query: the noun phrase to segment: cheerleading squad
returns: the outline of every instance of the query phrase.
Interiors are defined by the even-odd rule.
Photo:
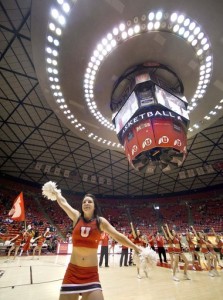
[[[30,224],[25,231],[25,229],[20,230],[20,232],[14,237],[10,240],[8,242],[9,246],[10,244],[11,246],[8,252],[8,260],[13,250],[14,254],[13,259],[15,259],[18,254],[19,250],[20,251],[19,256],[22,256],[23,252],[29,255],[29,251],[30,251],[32,247],[32,253],[33,259],[37,251],[38,253],[38,257],[40,257],[42,249],[47,237],[51,237],[50,236],[49,228],[46,228],[46,230],[34,238],[35,234],[35,232],[32,228]]]
[[[109,237],[123,246],[120,261],[120,267],[124,260],[124,266],[127,266],[128,256],[128,249],[130,249],[129,261],[129,265],[136,264],[137,276],[140,280],[142,270],[148,277],[148,271],[157,264],[157,256],[155,248],[156,243],[161,264],[167,264],[166,251],[164,245],[166,239],[168,253],[170,257],[173,276],[173,280],[180,281],[176,274],[179,269],[179,260],[183,261],[184,265],[183,269],[184,279],[189,279],[188,274],[188,268],[189,262],[182,248],[182,235],[178,234],[175,230],[169,228],[166,223],[162,228],[164,237],[160,234],[143,235],[139,230],[135,230],[131,222],[131,233],[127,235],[117,231],[107,219],[98,215],[98,206],[96,198],[91,194],[87,194],[83,197],[80,211],[74,208],[70,205],[57,187],[56,183],[49,181],[42,188],[43,196],[52,201],[56,201],[61,208],[73,222],[72,241],[73,245],[69,263],[65,272],[60,291],[60,300],[77,300],[81,298],[83,300],[103,300],[104,298],[99,277],[98,266],[102,266],[104,256],[105,258],[105,267],[109,267],[106,257]],[[192,227],[187,232],[186,236],[190,252],[192,256],[192,261],[195,267],[195,258],[201,263],[199,254],[195,247],[194,239],[195,237],[201,251],[204,256],[210,276],[219,276],[217,269],[218,256],[214,250],[216,246],[219,248],[222,256],[223,250],[222,238],[213,231],[217,245],[212,244],[204,232],[198,232]],[[14,258],[17,254],[24,236],[27,235],[27,244],[29,240],[29,246],[23,246],[22,251],[27,251],[29,250],[32,233],[30,227],[27,231],[21,232],[9,242],[15,242],[9,251],[8,256],[10,256],[12,250],[16,250]],[[47,229],[44,233],[36,238],[37,245],[33,250],[33,256],[37,249],[40,256],[42,244],[48,233]],[[100,241],[106,248],[102,248],[99,264],[97,254]]]
[[[209,240],[208,235],[203,232],[197,232],[192,225],[189,230],[186,231],[186,238],[188,245],[188,249],[191,255],[193,268],[194,270],[198,269],[202,269],[201,262],[201,258],[200,253],[204,254],[204,263],[207,267],[209,276],[213,277],[216,276],[220,276],[217,270],[217,264],[221,269],[222,267],[220,264],[219,258],[217,252],[215,252],[214,248],[218,248],[220,253],[220,257],[222,258],[223,252],[223,240],[220,236],[216,234],[212,227],[212,231],[215,237],[215,245]],[[184,262],[183,273],[184,271],[184,279],[189,279],[187,271],[188,269],[189,262],[183,250],[182,243],[182,235],[177,233],[174,229],[170,229],[166,223],[162,228],[165,238],[167,242],[167,250],[169,254],[171,263],[171,267],[173,271],[173,280],[180,281],[176,274],[179,270],[179,262],[180,260]],[[200,251],[197,251],[199,247]]]
[[[142,279],[140,272],[143,271],[148,278],[148,270],[157,264],[157,257],[156,253],[158,253],[160,264],[161,265],[167,264],[167,255],[169,255],[170,261],[170,266],[172,270],[174,281],[180,281],[177,275],[180,269],[178,263],[183,262],[183,279],[190,280],[189,275],[188,277],[189,257],[184,253],[187,252],[191,255],[192,270],[202,270],[201,259],[203,263],[203,267],[208,270],[208,275],[212,277],[220,275],[216,267],[222,268],[218,254],[214,249],[218,249],[221,260],[223,257],[223,238],[215,233],[214,229],[212,227],[212,236],[214,236],[214,241],[210,241],[208,235],[203,232],[196,232],[193,226],[186,230],[186,234],[179,234],[173,229],[169,229],[167,224],[161,227],[163,232],[163,236],[159,232],[148,235],[141,234],[140,230],[134,228],[133,224],[131,222],[131,232],[128,234],[123,233],[135,244],[141,249],[141,255],[133,255],[131,249],[123,245],[121,246],[120,267],[124,264],[126,266],[136,265],[137,273],[137,278]],[[101,253],[99,266],[102,266],[102,251]],[[107,253],[105,266],[108,266],[108,251]],[[107,241],[109,238],[107,235]]]

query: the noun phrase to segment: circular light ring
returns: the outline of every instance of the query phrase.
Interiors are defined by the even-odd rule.
[[[127,26],[123,23],[116,27],[104,37],[93,52],[88,65],[88,71],[85,75],[84,81],[85,95],[85,99],[92,114],[101,124],[109,129],[114,131],[114,125],[108,120],[97,110],[97,106],[94,100],[94,85],[98,70],[103,61],[118,45],[137,35],[150,31],[163,31],[170,32],[181,37],[188,43],[190,43],[196,53],[199,53],[198,58],[202,67],[204,65],[198,81],[203,83],[202,94],[197,95],[198,89],[197,87],[195,94],[192,98],[195,101],[203,97],[209,84],[212,72],[213,58],[210,49],[210,43],[208,38],[200,28],[201,28],[197,22],[191,20],[184,15],[175,13],[171,14],[158,11],[149,13],[147,22],[145,15],[138,19],[138,23],[134,27],[130,27],[124,36],[124,39],[120,38],[125,30],[130,24],[134,24],[134,20],[128,22]],[[59,107],[61,102],[66,105],[63,111],[72,124],[76,124],[78,121],[70,112],[67,105],[60,88],[59,76],[53,76],[59,74],[55,57],[58,57],[63,31],[66,24],[66,13],[68,16],[71,6],[75,4],[71,1],[66,1],[66,5],[63,0],[57,0],[58,4],[57,10],[58,16],[58,21],[52,13],[53,8],[50,11],[48,26],[49,36],[56,40],[56,45],[46,39],[46,56],[48,57],[47,66],[52,72],[48,72],[48,78],[50,82],[56,82],[59,88],[55,94],[51,84],[52,93]],[[78,127],[80,131],[84,131],[91,138],[95,140],[98,138],[108,145],[119,148],[122,146],[113,142],[104,140],[93,133],[89,134],[89,131],[80,122]],[[203,118],[208,121],[209,117],[206,116]],[[192,111],[195,107],[188,106]],[[194,40],[194,34],[196,37],[196,43]],[[48,44],[53,44],[53,48]],[[189,131],[194,130],[189,127]],[[53,64],[54,68],[50,68]],[[62,100],[58,99],[60,96]],[[52,63],[54,60],[55,64]]]
[[[212,116],[216,116],[220,111],[221,110],[223,109],[222,102],[223,104],[223,100],[222,98],[219,102],[219,105],[215,105],[215,108],[213,109],[206,115],[204,117],[202,120],[198,121],[198,122],[197,126],[196,124],[191,125],[188,130],[191,132],[193,132],[195,127],[195,129],[198,129],[199,127],[198,123],[199,124],[200,122],[203,126],[203,124],[207,124],[209,120],[210,121],[212,117]],[[188,105],[188,109],[192,111],[194,108],[195,107],[189,106]]]
[[[173,13],[173,14],[159,12],[148,12],[148,22],[147,24],[138,24],[141,28],[146,25],[147,31],[141,31],[141,34],[156,31],[161,31],[170,32],[184,39],[188,43],[190,44],[197,56],[201,66],[203,66],[198,82],[200,82],[203,76],[207,75],[208,73],[212,73],[212,55],[210,52],[210,43],[208,38],[202,31],[202,39],[197,39],[197,35],[201,34],[201,27],[197,22],[193,21],[187,17],[182,14]],[[112,32],[107,34],[111,36],[116,42],[117,47],[122,43],[127,41],[128,39],[140,34],[140,32],[138,31],[131,30],[131,35],[127,33],[133,28],[129,28],[127,32],[124,31],[125,27],[123,23],[114,28]],[[90,77],[92,73],[96,78],[100,65],[96,72],[94,68],[94,63],[89,67],[90,62],[97,60],[98,54],[95,50],[98,49],[103,53],[103,37],[102,39],[93,51],[92,55],[91,60],[88,64],[87,73]],[[94,113],[94,117],[104,126],[110,129],[115,130],[113,126],[101,113],[102,112],[97,111],[96,116]],[[205,84],[201,86],[202,92],[197,88],[194,95],[193,94],[192,99],[201,99],[205,95],[208,85],[210,81],[210,76]],[[94,96],[89,100],[88,96],[89,92],[88,88],[86,88],[85,99],[88,103],[88,107],[91,107],[91,101],[93,102],[95,98]],[[112,51],[102,56],[100,66],[102,63]],[[208,61],[209,63],[208,67],[203,63]],[[134,22],[128,21],[129,25]],[[123,28],[120,31],[116,28]],[[142,20],[142,18],[138,18],[138,20]],[[160,24],[164,24],[161,28]],[[198,105],[195,103],[194,107]]]
[[[47,58],[46,60],[47,66],[48,78],[51,83],[50,86],[52,93],[59,108],[74,127],[82,132],[84,131],[89,135],[89,131],[74,117],[64,99],[63,94],[60,88],[59,76],[55,77],[52,75],[59,75],[59,71],[57,68],[58,62],[55,58],[59,55],[60,40],[62,39],[63,32],[66,22],[66,18],[65,14],[68,14],[73,3],[64,2],[63,0],[57,0],[58,5],[53,7],[50,11],[48,26],[49,34],[47,34],[47,45],[45,50]],[[100,60],[102,60],[111,50],[117,43],[112,39],[112,35],[107,35],[107,39],[102,39],[102,44],[107,46],[99,56],[99,60],[96,61],[96,65],[94,65],[94,69],[89,76],[85,76],[89,79],[90,84],[85,87],[89,89],[89,102],[91,101],[90,99],[93,98],[93,85],[96,72],[100,64]],[[108,145],[112,145],[112,147],[120,148],[122,146],[119,144],[113,143],[102,138],[98,137],[97,141]],[[97,107],[95,102],[93,106],[90,102],[90,106],[92,114]],[[95,116],[100,120],[103,118],[100,113],[96,112]],[[103,119],[102,123],[110,127],[109,121],[105,122]],[[125,24],[120,25],[120,30],[124,30]],[[95,138],[96,134],[92,134],[88,137]],[[111,42],[111,46],[107,45],[108,41]],[[139,30],[136,26],[135,31]],[[90,67],[94,64],[90,65]],[[56,84],[52,84],[55,82]]]

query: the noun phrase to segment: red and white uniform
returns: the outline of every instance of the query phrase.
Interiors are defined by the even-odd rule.
[[[218,242],[217,246],[219,249],[222,255],[223,253],[223,241],[221,238]]]
[[[99,278],[98,270],[98,266],[86,267],[79,266],[69,263],[62,284],[60,293],[69,295],[72,294],[79,294],[96,290],[102,290]],[[72,237],[73,246],[76,247],[92,248],[97,249],[100,241],[101,233],[98,227],[97,220],[95,219],[87,222],[81,217],[77,222],[73,230]]]
[[[180,246],[180,242],[181,238],[178,236],[174,236],[173,240],[172,241],[174,245],[174,254],[181,254],[182,252],[182,250]]]
[[[21,241],[22,243],[24,236],[23,238],[23,233],[20,233],[18,237],[16,239],[14,243],[15,246],[17,247],[21,245]]]

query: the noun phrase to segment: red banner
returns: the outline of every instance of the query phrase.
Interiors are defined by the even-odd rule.
[[[19,221],[24,221],[25,219],[25,211],[24,207],[23,192],[21,192],[17,198],[15,200],[11,209],[8,214],[11,218],[12,220]]]

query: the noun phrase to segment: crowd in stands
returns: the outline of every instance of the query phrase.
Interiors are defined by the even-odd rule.
[[[112,225],[122,232],[131,232],[130,222],[134,222],[135,226],[144,234],[151,234],[161,230],[161,224],[167,223],[177,231],[184,232],[191,224],[198,230],[203,230],[207,233],[211,233],[211,228],[220,233],[223,231],[223,203],[222,205],[223,190],[219,192],[214,191],[210,192],[183,196],[165,197],[153,199],[109,199],[98,199],[101,214],[110,221]],[[72,223],[54,201],[49,201],[43,198],[41,191],[41,187],[35,187],[22,183],[0,179],[0,239],[5,240],[13,237],[24,224],[11,220],[8,214],[15,199],[22,190],[24,194],[26,224],[31,224],[35,231],[39,234],[49,227],[53,237],[49,241],[49,248],[55,249],[55,241],[66,241],[67,234],[72,233]],[[80,209],[81,196],[69,194],[65,196],[73,207]]]

